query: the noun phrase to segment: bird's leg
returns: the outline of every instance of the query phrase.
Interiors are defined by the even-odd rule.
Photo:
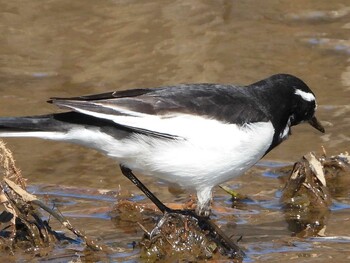
[[[133,173],[131,169],[125,166],[121,165],[120,166],[121,170],[124,176],[125,176],[135,185],[153,202],[162,213],[174,213],[191,216],[195,218],[200,219],[204,217],[199,215],[198,215],[192,210],[188,210],[172,209],[168,207],[164,204],[146,187]],[[208,216],[203,216],[206,217]]]
[[[212,197],[212,187],[204,187],[200,189],[197,189],[197,198],[198,200],[196,209],[196,213],[201,216],[208,217],[209,217],[211,211],[210,208],[210,204]]]
[[[168,207],[161,202],[142,182],[133,174],[132,170],[125,166],[121,165],[120,166],[121,170],[124,176],[125,176],[135,185],[153,202],[162,213],[168,212],[173,212],[173,210]]]
[[[120,165],[121,170],[124,176],[125,176],[143,192],[158,208],[162,213],[175,213],[187,216],[190,216],[197,219],[199,227],[203,230],[208,230],[213,239],[219,241],[219,244],[225,248],[232,256],[236,256],[243,259],[244,253],[231,238],[227,237],[225,233],[211,221],[207,215],[199,215],[192,210],[178,210],[172,209],[163,204],[138,178],[134,175],[131,169],[125,166]],[[206,212],[210,211],[207,206],[209,203],[211,195],[211,188],[209,189],[204,189],[199,196],[203,198],[203,207]]]

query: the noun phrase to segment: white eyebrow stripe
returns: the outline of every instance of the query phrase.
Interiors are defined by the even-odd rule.
[[[295,90],[295,94],[301,96],[304,100],[309,101],[315,101],[315,97],[312,93],[301,91],[303,90],[297,89]]]

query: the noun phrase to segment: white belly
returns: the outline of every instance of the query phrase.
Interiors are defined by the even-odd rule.
[[[274,132],[274,128],[270,122],[263,122],[250,124],[242,127],[232,124],[225,124],[212,120],[207,121],[204,123],[194,123],[181,133],[183,134],[175,133],[187,139],[171,140],[155,138],[140,134],[136,134],[128,139],[113,143],[113,147],[109,147],[106,152],[110,156],[115,158],[121,163],[133,170],[141,172],[143,174],[157,177],[168,181],[177,183],[183,187],[192,188],[199,190],[203,187],[213,187],[243,173],[258,161],[265,153],[272,141]]]

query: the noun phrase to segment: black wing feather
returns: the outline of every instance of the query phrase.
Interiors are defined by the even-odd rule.
[[[49,103],[52,103],[53,100],[68,100],[89,101],[94,101],[110,99],[117,98],[134,97],[143,95],[152,91],[152,89],[145,89],[139,88],[141,89],[133,89],[129,90],[115,91],[97,94],[88,95],[73,97],[66,98],[54,97],[50,98]]]
[[[91,111],[110,114],[117,114],[116,112],[104,107],[96,106],[96,103],[100,105],[114,105],[128,110],[146,114],[163,115],[171,115],[181,113],[194,114],[210,118],[214,118],[224,122],[230,123],[241,124],[268,120],[266,113],[259,105],[247,88],[233,85],[203,84],[183,84],[181,85],[147,89],[137,89],[104,93],[95,95],[67,98],[52,98],[50,102],[62,107],[73,104],[79,108],[85,108]]]

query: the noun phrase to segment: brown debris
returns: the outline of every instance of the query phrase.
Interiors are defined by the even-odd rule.
[[[303,159],[295,164],[288,180],[283,190],[281,201],[285,206],[290,207],[294,207],[301,208],[306,207],[310,209],[313,208],[324,208],[328,209],[331,204],[331,198],[328,189],[326,185],[326,179],[323,171],[321,162],[319,161],[313,153],[309,153],[302,158]]]
[[[3,174],[3,177],[7,178],[13,181],[23,189],[27,188],[26,187],[26,181],[23,177],[20,170],[16,167],[14,159],[11,151],[6,147],[5,143],[1,140],[0,141],[0,170]]]
[[[338,188],[348,184],[350,179],[350,157],[348,153],[330,157],[326,157],[325,151],[321,157],[317,157],[314,153],[305,154],[299,162],[295,163],[283,190],[281,200],[284,206],[286,220],[289,224],[289,228],[295,235],[302,236],[322,236],[325,234],[326,224],[330,213],[329,209],[332,203],[332,196],[336,193]]]
[[[332,196],[334,198],[345,196],[348,196],[350,193],[350,188],[348,187],[350,184],[350,157],[349,153],[341,153],[341,154],[327,158],[324,154],[321,158],[320,156],[320,161],[324,167],[324,171],[327,182],[327,185]]]
[[[38,248],[47,248],[52,246],[61,241],[74,241],[62,234],[59,234],[52,230],[48,222],[41,219],[41,215],[37,207],[39,207],[49,213],[52,217],[56,219],[64,226],[85,242],[88,248],[97,251],[109,251],[103,246],[99,245],[93,240],[88,237],[79,230],[73,227],[69,221],[64,216],[50,208],[42,202],[35,196],[26,191],[26,181],[22,176],[19,169],[15,166],[15,162],[11,152],[0,139],[0,170],[3,174],[3,178],[0,182],[0,199],[1,203],[4,207],[4,211],[0,215],[1,236],[0,243],[0,251],[6,249],[11,251],[15,248],[21,248],[27,251],[37,251]]]
[[[196,218],[191,215],[186,215],[175,213],[165,213],[153,230],[147,231],[145,227],[141,225],[140,226],[145,232],[143,239],[140,243],[141,249],[141,257],[149,262],[160,261],[164,260],[167,262],[195,262],[208,259],[227,259],[227,256],[231,258],[231,262],[243,262],[244,253],[231,238],[227,237],[209,218]]]
[[[1,236],[3,237],[1,240],[1,248],[6,249],[11,251],[16,248],[29,249],[49,247],[51,244],[56,242],[59,235],[52,231],[47,222],[42,220],[39,212],[31,206],[28,200],[30,198],[25,190],[26,184],[25,180],[22,176],[20,170],[15,166],[15,162],[11,152],[1,140],[0,143],[0,168],[3,175],[3,179],[0,183],[0,200],[5,210],[1,214]]]
[[[199,227],[197,222],[194,218],[178,214],[165,214],[158,223],[156,227],[151,231],[146,232],[142,241],[140,242],[141,246],[141,257],[151,261],[155,260],[164,259],[171,261],[178,260],[180,261],[185,260],[188,262],[211,258],[217,248],[215,242],[209,240]]]
[[[148,203],[142,204],[124,200],[119,202],[116,206],[113,213],[113,220],[117,220],[118,224],[137,223],[145,235],[139,244],[141,251],[141,256],[146,262],[163,261],[169,262],[176,261],[180,261],[190,262],[221,257],[223,259],[231,258],[232,262],[241,262],[244,256],[244,252],[239,247],[234,240],[226,235],[213,221],[206,217],[195,216],[191,211],[181,209],[182,207],[177,204],[167,204],[168,207],[175,209],[179,208],[182,211],[189,211],[188,214],[181,214],[172,212],[161,215],[154,205]],[[154,228],[155,221],[158,222]]]

